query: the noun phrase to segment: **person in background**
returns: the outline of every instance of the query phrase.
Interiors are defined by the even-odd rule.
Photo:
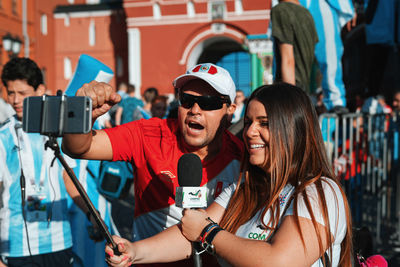
[[[324,104],[330,113],[342,114],[350,112],[346,106],[346,89],[343,80],[343,72],[342,59],[344,48],[341,36],[341,31],[347,22],[352,23],[352,19],[354,15],[353,0],[298,0],[311,14],[315,22],[316,29],[319,39],[318,43],[315,46],[315,57],[322,75],[322,82],[321,86],[324,93]]]
[[[153,237],[132,243],[125,239],[113,236],[121,255],[115,255],[108,244],[105,249],[108,256],[107,261],[112,266],[128,266],[132,263],[166,262],[189,257],[192,250],[191,242],[200,241],[205,251],[217,256],[222,266],[351,266],[352,254],[352,233],[351,216],[345,194],[334,174],[326,153],[316,113],[308,95],[301,88],[288,84],[264,85],[254,91],[250,97],[245,115],[243,137],[246,149],[238,181],[225,189],[207,209],[185,209],[181,224],[173,226]]]
[[[116,126],[116,113],[119,106],[120,105],[114,105],[108,112],[108,114],[104,114],[103,117],[108,119],[110,124],[111,124],[111,127]],[[118,87],[117,93],[121,96],[121,100],[129,96],[128,95],[127,92],[128,88],[127,84],[125,82],[121,82]],[[103,125],[105,128],[109,128],[109,124],[107,123],[103,123]],[[102,120],[101,118],[98,119]]]
[[[398,112],[400,112],[400,89],[398,89],[394,92],[392,100],[392,105],[393,111]]]
[[[144,104],[143,106],[139,106],[134,110],[133,115],[133,120],[138,120],[144,118],[144,119],[148,119],[152,117],[151,110],[152,103],[154,99],[158,96],[158,90],[153,87],[149,87],[151,88],[147,88],[143,94]]]
[[[237,122],[243,117],[245,109],[245,96],[242,90],[237,90],[235,100],[236,108],[235,112],[233,116],[232,123],[236,123]]]
[[[62,174],[62,167],[58,160],[54,161],[54,152],[50,149],[45,149],[45,144],[49,137],[34,133],[27,133],[22,130],[23,102],[25,98],[32,96],[41,96],[46,92],[41,71],[35,62],[28,58],[14,58],[5,64],[1,76],[2,81],[6,89],[8,103],[11,104],[16,114],[5,121],[0,127],[0,182],[2,205],[0,209],[1,232],[0,237],[0,252],[3,262],[9,266],[16,266],[69,267],[73,265],[72,241],[70,225],[67,214],[67,191],[64,184]]]
[[[315,105],[316,111],[318,116],[324,113],[327,113],[327,109],[323,101],[324,97],[322,88],[317,88],[317,89],[315,93]]]
[[[155,235],[170,226],[180,222],[183,210],[175,205],[175,188],[179,185],[177,177],[177,167],[180,157],[186,153],[195,153],[202,161],[203,171],[202,180],[200,186],[207,187],[207,201],[209,205],[221,193],[223,189],[234,182],[239,173],[239,165],[243,150],[242,142],[227,131],[236,106],[234,102],[236,91],[235,85],[228,71],[211,63],[204,63],[192,67],[184,74],[176,78],[173,83],[174,87],[178,89],[180,102],[177,119],[163,119],[153,118],[146,120],[137,120],[114,128],[94,131],[88,134],[65,134],[63,138],[63,151],[74,157],[79,158],[102,160],[127,161],[132,164],[134,171],[135,208],[132,240],[140,240]],[[94,120],[120,101],[120,96],[113,92],[112,87],[107,84],[94,81],[78,90],[77,96],[90,96],[94,102],[92,114]],[[193,266],[193,262],[187,261],[173,263],[169,266]],[[204,259],[204,266],[214,266],[213,258]]]
[[[179,96],[177,88],[174,88],[174,98],[169,104],[167,112],[168,115],[166,116],[169,118],[174,118],[176,119],[178,115],[179,100]]]
[[[392,109],[386,102],[386,100],[384,96],[382,95],[377,95],[376,98],[378,102],[382,107],[383,109],[383,113],[388,114],[392,113]]]
[[[133,120],[134,116],[133,117],[134,111],[138,108],[136,107],[141,107],[143,106],[143,102],[135,97],[135,86],[129,83],[127,93],[128,96],[124,98],[123,97],[121,102],[120,102],[115,115],[115,123],[117,126],[122,124],[127,123]]]
[[[299,0],[280,0],[278,5],[274,6],[271,10],[271,15],[272,35],[274,38],[274,50],[276,54],[276,72],[275,81],[281,81],[298,86],[309,94],[310,80],[312,67],[314,60],[314,50],[315,46],[318,41],[318,37],[313,18],[307,9],[300,5]]]
[[[128,97],[129,96],[128,91],[128,86],[125,82],[121,82],[118,87],[117,93],[121,96],[121,99],[124,99]]]
[[[166,113],[168,104],[167,103],[167,97],[165,96],[156,96],[152,102],[151,107],[151,115],[152,117],[156,117],[161,119],[165,118]]]

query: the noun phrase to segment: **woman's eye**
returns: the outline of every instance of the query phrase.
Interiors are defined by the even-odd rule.
[[[260,124],[262,127],[269,127],[269,121],[261,121]]]

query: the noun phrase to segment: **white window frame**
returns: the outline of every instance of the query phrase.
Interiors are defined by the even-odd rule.
[[[161,9],[159,3],[154,3],[153,6],[153,18],[157,20],[161,19],[162,14],[161,13]]]
[[[86,4],[99,4],[100,2],[100,0],[86,0]]]
[[[64,25],[65,27],[69,27],[70,25],[70,16],[68,15],[67,14],[64,18]]]
[[[243,13],[243,9],[242,0],[235,0],[235,12],[237,15],[241,15]]]
[[[91,20],[89,24],[89,29],[87,30],[89,30],[88,34],[89,40],[89,45],[91,46],[95,46],[96,42],[96,29],[94,20]]]
[[[43,35],[47,35],[48,34],[47,21],[47,16],[46,14],[42,14],[40,20],[40,26],[41,32]]]
[[[64,57],[64,79],[68,80],[71,79],[72,75],[72,68],[71,61],[69,57]]]
[[[191,18],[195,17],[196,14],[194,5],[193,1],[188,1],[187,4],[187,14],[189,18]]]

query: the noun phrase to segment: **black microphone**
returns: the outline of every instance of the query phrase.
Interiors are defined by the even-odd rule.
[[[204,187],[200,187],[202,179],[202,164],[200,159],[197,155],[189,153],[182,155],[178,161],[178,179],[179,187],[176,188],[175,201],[176,207],[187,208],[203,208],[207,207],[206,190],[208,190]],[[202,261],[200,256],[201,246],[199,242],[193,242],[193,257],[194,267],[202,267]]]
[[[202,179],[202,164],[200,159],[197,155],[189,153],[181,156],[178,162],[178,179],[179,187],[176,188],[175,203],[177,207],[186,208],[203,208],[207,207],[207,201],[206,197],[207,193],[207,188],[200,186]]]
[[[22,207],[26,206],[25,205],[25,187],[26,187],[25,183],[25,179],[22,169],[21,171],[20,181],[21,189],[21,199]]]

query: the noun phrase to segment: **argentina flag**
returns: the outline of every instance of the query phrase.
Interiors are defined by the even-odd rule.
[[[318,35],[319,41],[316,45],[315,54],[317,60],[323,77],[322,83],[322,87],[324,94],[324,101],[328,111],[335,106],[346,106],[345,89],[343,79],[343,73],[341,60],[343,53],[343,46],[340,34],[341,29],[354,15],[354,8],[351,0],[300,0],[299,2],[310,11],[313,17]]]
[[[85,83],[89,83],[94,80],[100,82],[104,82],[108,83],[114,75],[113,71],[109,67],[98,60],[86,54],[82,54],[79,58],[78,63],[73,76],[68,85],[64,93],[68,96],[74,96],[77,90],[82,87]]]

